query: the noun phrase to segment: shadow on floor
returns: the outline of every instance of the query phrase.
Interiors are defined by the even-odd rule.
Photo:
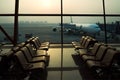
[[[79,66],[79,72],[82,77],[82,80],[97,80],[99,79],[95,78],[95,76],[90,70],[83,62],[79,55],[80,54],[75,54],[77,53],[73,54],[72,53],[72,57],[75,63],[75,64]]]

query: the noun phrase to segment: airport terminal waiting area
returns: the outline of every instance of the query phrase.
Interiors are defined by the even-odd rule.
[[[80,74],[82,78],[73,80],[118,80],[120,75],[120,51],[118,50],[114,47],[100,42],[93,38],[89,36],[82,36],[79,41],[79,42],[74,41],[70,44],[65,44],[67,45],[66,47],[70,46],[64,55],[68,56],[67,55],[66,53],[71,53],[73,54],[69,54],[72,55],[71,60],[74,60],[75,66],[76,67],[68,68],[70,67],[65,68],[64,67],[55,68],[55,65],[53,72],[56,72],[51,74],[55,74],[50,76],[50,72],[48,71],[52,71],[53,67],[51,68],[50,68],[52,63],[51,63],[54,57],[55,58],[57,62],[57,57],[59,58],[62,56],[55,54],[56,56],[53,57],[53,53],[61,53],[60,51],[61,45],[59,44],[58,43],[59,47],[53,45],[58,45],[56,44],[50,44],[50,42],[42,42],[41,44],[39,37],[34,37],[30,38],[24,42],[20,43],[17,45],[13,47],[11,47],[9,51],[3,54],[1,50],[0,59],[0,80],[54,80],[54,76],[56,80],[59,80],[56,73],[57,70],[60,71],[65,71],[63,70],[69,71],[69,69],[71,69],[70,71],[75,70],[79,71],[79,75],[72,75],[77,73],[75,72],[67,72],[71,75],[69,75],[69,80],[73,79],[71,77],[77,76],[78,78]],[[84,71],[84,69],[91,73],[92,74],[87,74],[87,71]],[[68,58],[70,57],[66,57],[64,60]],[[64,48],[64,43],[63,45],[63,50]],[[54,59],[53,64],[55,64],[54,61],[55,61]],[[66,64],[64,65],[70,65],[68,64],[70,63]],[[85,73],[82,76],[81,74]],[[67,79],[63,79],[63,80],[67,80],[68,78]],[[29,76],[29,78],[25,78]],[[85,78],[85,76],[87,77],[89,78]],[[59,63],[58,63],[59,65],[61,64]],[[93,76],[92,77],[92,78],[89,77]],[[77,64],[77,68],[76,66]]]

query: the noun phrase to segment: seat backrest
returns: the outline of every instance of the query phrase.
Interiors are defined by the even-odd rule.
[[[113,49],[108,49],[106,52],[106,53],[103,58],[101,62],[102,65],[109,66],[112,64],[113,60],[115,57],[115,55],[120,54],[117,50]]]
[[[41,45],[41,43],[39,37],[36,37],[36,39],[39,45]]]
[[[22,51],[19,51],[15,53],[14,57],[16,61],[16,64],[21,68],[24,70],[25,70],[28,65],[29,65]]]
[[[85,36],[82,36],[80,40],[80,43],[81,45],[84,40]]]
[[[88,38],[85,43],[84,47],[87,48],[89,47],[90,43],[92,40]]]
[[[4,72],[8,71],[13,64],[12,65],[14,52],[10,50],[11,51],[7,52],[4,54],[2,55],[1,53],[0,60],[0,74],[4,73]]]
[[[41,44],[41,43],[38,37],[37,36],[34,40],[36,41],[36,43],[40,48]]]
[[[29,51],[26,47],[22,47],[24,48],[21,48],[21,50],[23,53],[27,61],[30,62],[32,59],[32,57]]]
[[[9,51],[8,52],[3,55],[9,57],[10,57],[14,55],[14,51],[11,50]]]
[[[14,47],[10,50],[13,51],[14,53],[20,50],[20,47]]]
[[[32,57],[35,56],[36,52],[37,51],[32,49],[34,48],[29,44],[26,44],[25,46],[29,51]]]
[[[31,42],[36,49],[38,49],[40,46],[37,44],[36,39],[33,39]]]
[[[89,37],[85,37],[81,44],[82,46],[86,46],[85,45],[86,42]]]
[[[108,47],[104,45],[101,45],[96,54],[95,59],[97,60],[101,60],[106,52],[106,49],[107,51]]]
[[[28,43],[32,43],[32,40],[36,37],[32,37],[28,39],[24,42],[27,44]]]
[[[16,46],[21,48],[26,45],[26,43],[24,42],[20,43]]]
[[[98,42],[96,39],[92,38],[91,37],[90,45],[88,46],[93,47],[95,43],[99,43]]]
[[[92,50],[91,51],[92,54],[95,55],[96,55],[97,52],[101,45],[100,43],[95,43]]]

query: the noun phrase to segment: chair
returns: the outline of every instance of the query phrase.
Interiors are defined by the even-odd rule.
[[[91,60],[99,60],[100,61],[103,57],[105,54],[107,49],[112,48],[104,45],[101,45],[95,55],[83,55],[82,58],[84,61]]]
[[[107,49],[106,53],[102,59],[101,61],[90,60],[86,61],[87,66],[92,69],[94,70],[99,69],[99,68],[103,70],[103,71],[106,70],[110,69],[111,65],[112,67],[113,62],[116,57],[116,56],[120,54],[120,52],[117,51],[117,50],[110,48],[112,49]]]
[[[50,46],[50,42],[40,42],[39,37],[37,37],[35,38],[38,44],[38,45],[43,46],[48,46],[49,47]]]
[[[27,44],[25,42],[21,42],[23,43],[18,43],[20,44],[16,45],[16,47],[20,47],[21,48]]]
[[[18,76],[25,74],[30,74],[30,77],[34,75],[35,75],[35,76],[39,74],[42,75],[37,77],[41,78],[39,77],[45,77],[46,75],[46,67],[44,62],[31,63],[27,62],[27,61],[22,51],[17,51],[19,52],[16,52],[14,56],[14,62],[15,60],[14,64],[15,62],[15,67],[17,71],[16,74],[20,75]],[[33,78],[33,80],[34,80],[34,79]]]
[[[32,43],[36,50],[41,49],[39,50],[44,50],[48,51],[49,47],[48,45],[44,45],[43,47],[43,45],[41,46],[39,45],[36,39],[34,39],[31,41],[31,45]]]
[[[14,52],[10,50],[10,51],[4,54],[1,54],[0,57],[0,75],[3,74],[1,75],[7,74],[8,71],[9,73],[10,68],[13,64],[12,63],[12,59]]]
[[[36,37],[32,37],[28,39],[24,42],[28,43]]]
[[[40,57],[45,56],[47,60],[47,64],[48,66],[50,56],[47,52],[46,50],[36,50],[38,51],[32,49],[34,48],[29,44],[25,44],[27,45],[25,46],[29,51],[31,55],[33,58],[36,57]]]
[[[20,49],[23,53],[27,61],[30,63],[43,62],[46,64],[47,64],[47,60],[45,56],[36,57],[32,57],[30,52],[29,51],[26,47],[24,47]]]
[[[82,45],[78,45],[80,46],[76,45],[75,48],[75,50],[84,49],[90,49],[88,48],[93,47],[94,43],[98,42],[94,39],[90,38],[85,38],[85,40]]]
[[[72,42],[73,47],[74,46],[82,44],[82,43],[84,40],[85,36],[82,36],[79,42],[75,41]]]
[[[0,62],[0,80],[13,80],[13,78],[15,78],[16,73],[14,72],[14,68],[13,59],[14,53],[11,49],[10,51],[2,55],[0,55],[0,59],[1,57]]]
[[[88,49],[79,49],[79,53],[81,57],[84,55],[89,55],[93,56],[96,55],[97,52],[99,48],[102,44],[100,43],[95,43],[93,47]]]
[[[84,48],[86,42],[89,37],[86,37],[82,40],[84,41],[80,41],[83,43],[79,44],[74,45],[75,50],[76,50]]]
[[[33,48],[30,44],[26,44],[25,47],[27,47],[30,52],[32,57],[33,57],[46,56],[48,55],[46,50],[37,50],[37,51],[33,49]]]
[[[39,70],[44,69],[45,69],[45,66],[44,62],[30,63],[27,61],[22,51],[19,51],[14,54],[15,61],[16,59],[18,63],[22,69],[26,71],[30,71],[36,69],[41,69]]]
[[[11,51],[15,52],[14,53],[20,50],[20,47],[16,46],[12,48],[11,47]]]

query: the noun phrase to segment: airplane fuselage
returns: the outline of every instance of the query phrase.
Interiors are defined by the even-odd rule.
[[[96,24],[76,24],[76,30],[80,30],[86,33],[91,34],[96,34],[100,32],[101,31],[100,27]]]
[[[80,34],[81,32],[85,34],[88,34],[96,36],[96,35],[100,33],[101,29],[100,28],[97,24],[85,24],[71,23],[64,23],[63,25],[64,31],[65,33],[74,34]],[[58,29],[58,27],[57,27],[53,29]],[[61,27],[60,24],[59,27]]]

